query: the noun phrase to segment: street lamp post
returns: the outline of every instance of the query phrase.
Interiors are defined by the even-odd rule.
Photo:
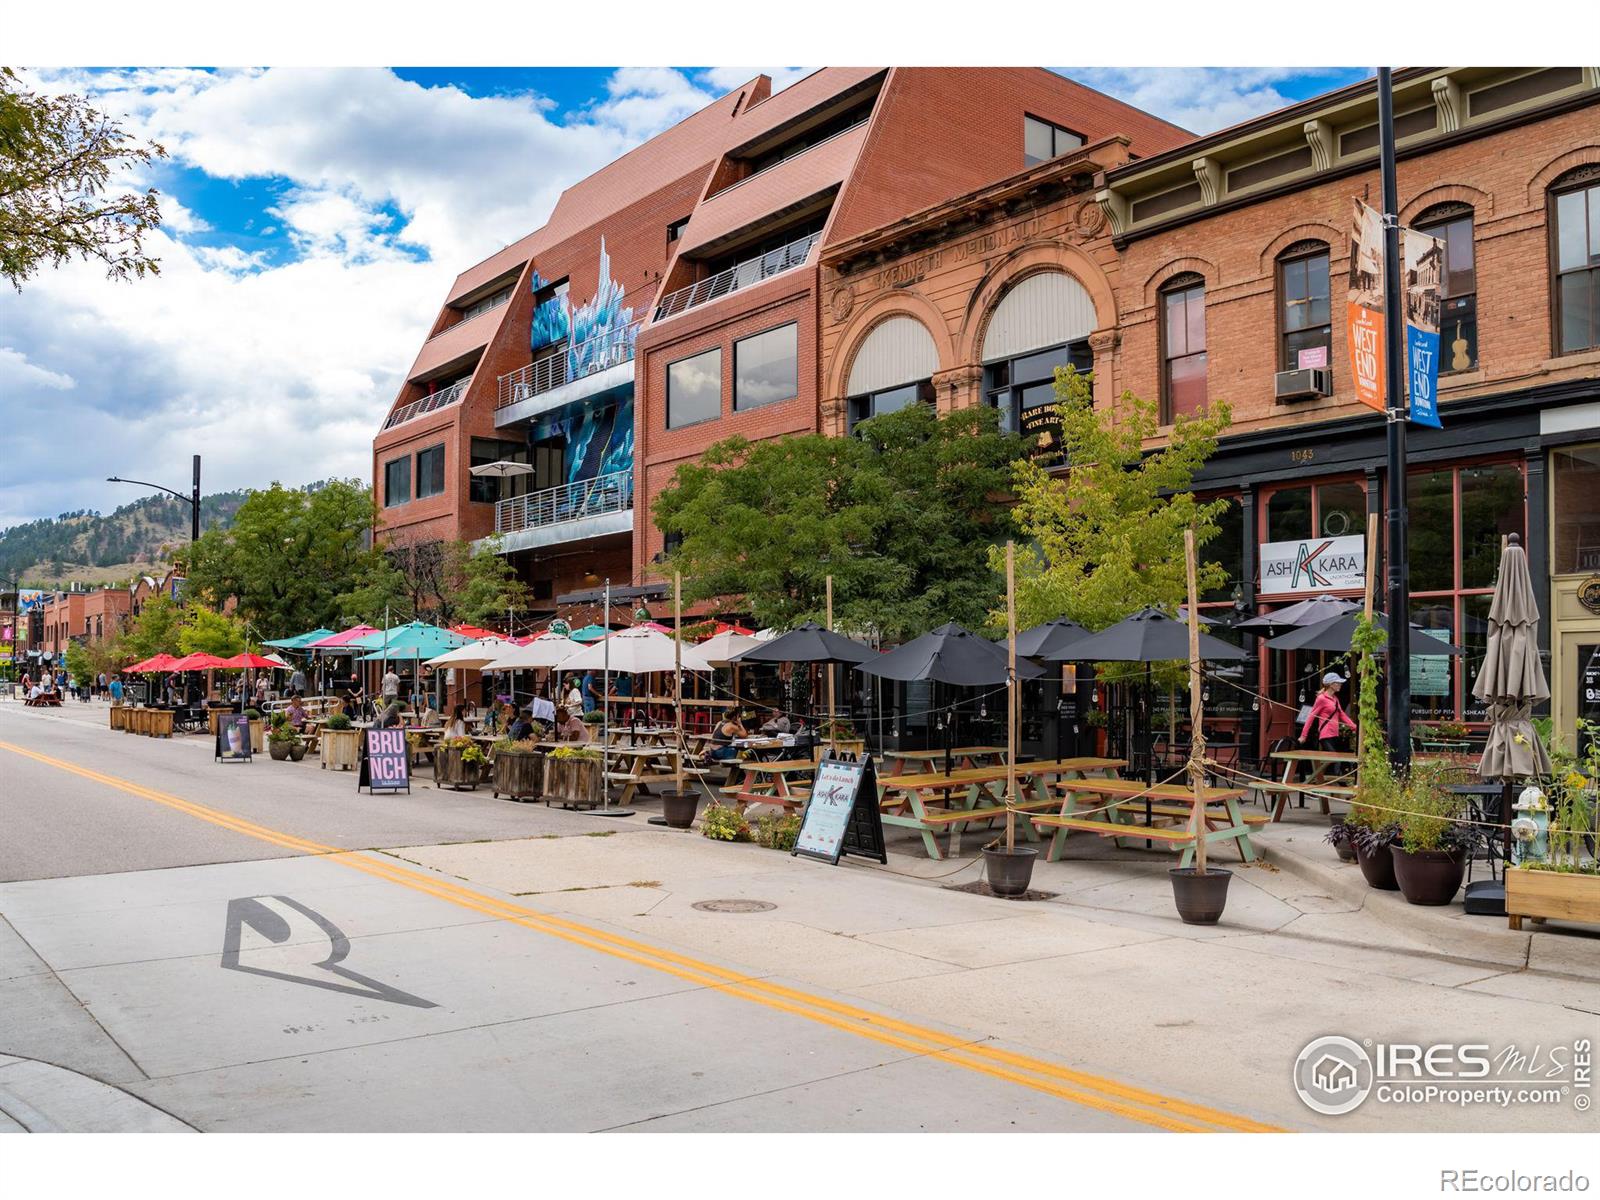
[[[193,456],[193,467],[192,490],[190,496],[158,484],[115,476],[106,478],[108,482],[123,482],[150,488],[167,493],[187,502],[191,505],[191,544],[199,539],[200,534],[201,492],[201,456],[197,454]]]

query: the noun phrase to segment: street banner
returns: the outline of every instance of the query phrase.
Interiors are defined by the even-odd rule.
[[[1403,251],[1409,404],[1408,416],[1411,421],[1436,428],[1441,427],[1437,409],[1438,364],[1440,348],[1440,286],[1444,247],[1441,240],[1409,228],[1401,228]]]
[[[1357,400],[1378,411],[1384,411],[1385,357],[1383,286],[1383,230],[1381,213],[1355,198],[1354,202],[1347,313],[1347,333]]]

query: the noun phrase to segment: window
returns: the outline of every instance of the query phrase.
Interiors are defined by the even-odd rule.
[[[798,369],[797,324],[792,323],[737,341],[734,347],[734,411],[743,411],[798,397]]]
[[[1268,495],[1266,503],[1266,542],[1277,542],[1364,535],[1367,518],[1367,498],[1364,484],[1357,480],[1324,482],[1309,486],[1279,488]]]
[[[1576,186],[1553,194],[1553,202],[1556,346],[1558,353],[1570,353],[1600,346],[1600,181],[1586,168]]]
[[[420,499],[442,494],[445,489],[445,447],[441,444],[421,451],[417,454],[416,479],[416,497]]]
[[[1321,242],[1294,247],[1279,262],[1281,370],[1330,366],[1331,332],[1328,247]]]
[[[385,466],[384,473],[385,482],[384,493],[385,508],[403,504],[411,499],[411,465],[409,456],[389,461]]]
[[[1031,166],[1064,154],[1083,145],[1085,140],[1080,136],[1044,120],[1030,116],[1024,116],[1024,167]]]
[[[461,321],[464,322],[507,303],[510,299],[515,285],[511,285],[482,298],[465,307],[462,311]]]
[[[1553,537],[1552,574],[1600,572],[1600,444],[1551,451]]]
[[[526,474],[502,476],[481,476],[469,474],[469,500],[475,502],[492,502],[525,494],[532,489],[532,469]],[[529,445],[525,442],[484,438],[472,438],[470,442],[470,464],[473,468],[494,462],[530,463]]]
[[[1198,276],[1188,275],[1175,280],[1161,293],[1162,325],[1160,333],[1163,363],[1162,378],[1162,422],[1170,424],[1178,415],[1193,415],[1205,407],[1206,399],[1206,357],[1204,304],[1205,292],[1203,281]]]
[[[1059,367],[1073,366],[1081,374],[1093,370],[1093,356],[1087,339],[985,365],[987,401],[1001,412],[1001,430],[1043,436],[1055,422],[1053,408],[1058,401],[1054,387],[1055,370]]]
[[[715,419],[721,415],[721,349],[716,348],[670,364],[667,368],[667,429],[675,429]]]
[[[918,382],[885,389],[872,393],[850,398],[848,414],[849,428],[853,432],[857,425],[874,417],[903,409],[916,402],[935,404],[935,391],[930,379]]]
[[[679,240],[682,236],[691,218],[687,216],[669,224],[667,228],[667,242],[670,244]]]
[[[1444,241],[1441,283],[1440,332],[1441,338],[1440,373],[1470,371],[1478,365],[1476,313],[1475,255],[1473,241],[1473,211],[1464,205],[1452,205],[1425,213],[1417,226],[1418,230]]]

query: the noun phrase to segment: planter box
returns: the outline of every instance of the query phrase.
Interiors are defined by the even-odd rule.
[[[319,739],[321,769],[332,767],[343,770],[353,770],[358,764],[361,730],[333,730],[323,729]]]
[[[211,735],[214,739],[220,731],[224,720],[235,715],[229,708],[208,708],[208,727]]]
[[[1548,918],[1600,925],[1600,876],[1563,872],[1541,871],[1512,868],[1505,872],[1506,908],[1510,929],[1521,929],[1523,916],[1540,923]]]
[[[151,737],[171,738],[173,732],[175,715],[172,709],[163,710],[149,710],[147,716],[147,727],[145,731]]]
[[[265,735],[266,723],[265,719],[250,720],[251,742],[253,754],[261,754],[265,748]]]
[[[492,770],[493,795],[498,798],[502,795],[514,800],[537,800],[544,794],[544,779],[546,756],[540,752],[518,751],[498,751],[493,755]]]
[[[546,757],[544,763],[544,797],[547,802],[553,800],[568,806],[599,807],[604,801],[602,763],[599,759],[560,759]]]
[[[122,730],[125,725],[125,718],[127,710],[120,705],[114,705],[109,709],[108,720],[110,730]]]
[[[461,749],[440,747],[435,749],[434,758],[435,788],[449,787],[458,790],[474,790],[479,782],[481,763],[464,763]]]

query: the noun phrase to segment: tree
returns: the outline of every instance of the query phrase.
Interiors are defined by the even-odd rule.
[[[459,586],[452,589],[455,602],[455,620],[439,624],[465,623],[493,627],[512,623],[515,611],[528,608],[532,593],[520,579],[509,561],[500,551],[500,538],[489,538],[477,552],[466,542],[451,543],[450,554]]]
[[[118,643],[122,666],[149,658],[161,653],[176,654],[181,652],[179,636],[182,611],[178,605],[167,596],[157,594],[146,601],[139,615],[131,620],[120,633]]]
[[[180,650],[185,655],[198,652],[208,653],[222,657],[231,657],[244,651],[247,647],[246,630],[243,622],[233,617],[192,602],[184,611],[178,637]]]
[[[1016,520],[1025,542],[1017,548],[1017,618],[1024,627],[1065,615],[1092,630],[1102,629],[1145,606],[1156,605],[1174,612],[1187,591],[1182,532],[1192,526],[1199,546],[1215,537],[1226,500],[1201,503],[1190,490],[1194,475],[1215,450],[1218,438],[1231,419],[1227,404],[1218,400],[1199,416],[1178,418],[1165,447],[1146,454],[1143,444],[1160,429],[1155,405],[1125,392],[1113,412],[1094,409],[1088,376],[1059,369],[1056,383],[1064,446],[1070,467],[1064,478],[1052,475],[1028,460],[1015,466]],[[1198,583],[1202,592],[1225,585],[1225,570],[1215,562],[1201,564]],[[990,557],[997,572],[1004,565],[996,551]]]
[[[499,553],[498,539],[491,539],[476,553],[473,544],[463,540],[426,540],[404,535],[391,541],[368,564],[356,586],[340,599],[346,611],[356,619],[378,624],[386,617],[392,624],[420,618],[445,627],[463,622],[479,625],[501,626],[512,612],[527,608],[531,595],[507,559]]]
[[[144,251],[143,236],[159,227],[161,220],[156,191],[111,193],[112,176],[146,166],[167,153],[158,143],[140,143],[78,95],[44,96],[24,89],[13,69],[0,67],[0,273],[17,289],[43,265],[57,267],[74,258],[103,263],[110,279],[132,279],[159,272],[159,262]]]
[[[735,596],[760,624],[782,627],[823,616],[826,577],[834,578],[836,620],[846,628],[872,629],[891,639],[911,638],[948,619],[979,625],[999,594],[999,585],[986,563],[986,549],[1011,535],[1011,519],[1001,499],[1010,481],[1011,464],[1026,452],[1023,438],[998,431],[998,414],[989,408],[963,410],[940,417],[921,404],[868,421],[849,438],[801,435],[754,443],[735,436],[711,446],[697,463],[682,466],[653,506],[658,529],[682,537],[670,560],[684,575],[687,601]]]

